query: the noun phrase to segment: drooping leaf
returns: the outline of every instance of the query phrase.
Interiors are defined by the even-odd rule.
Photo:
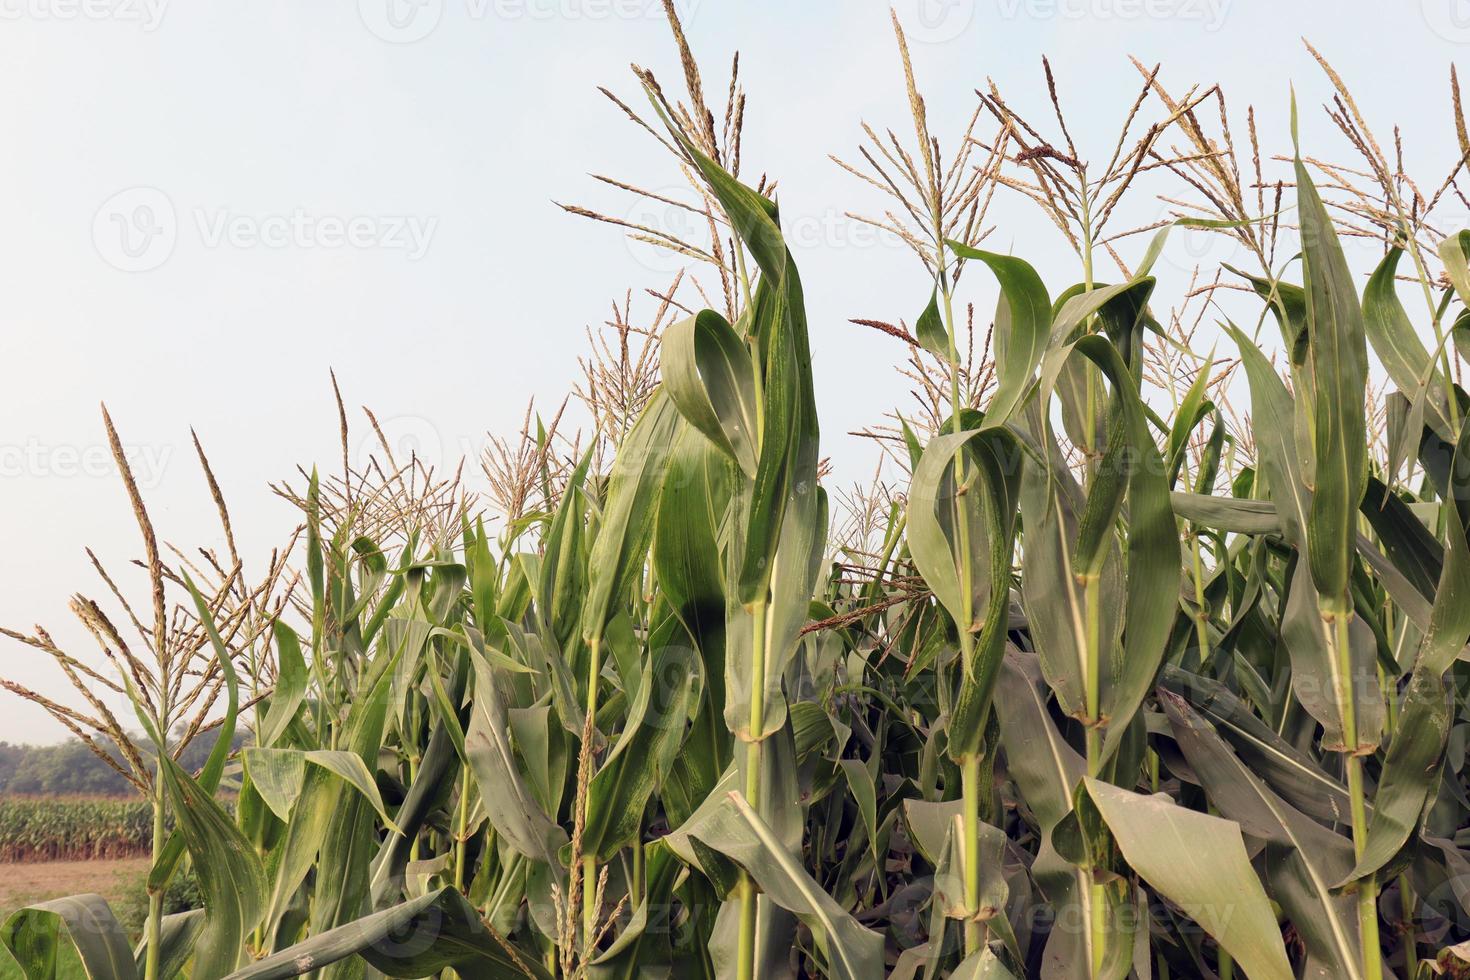
[[[124,931],[104,898],[94,894],[83,894],[31,905],[11,913],[0,927],[0,940],[19,966],[26,980],[61,980],[69,975],[68,949],[76,956],[87,980],[134,980],[139,976]]]
[[[1363,975],[1354,898],[1332,894],[1332,886],[1346,876],[1354,864],[1352,844],[1348,839],[1330,831],[1285,802],[1244,766],[1210,725],[1177,696],[1161,691],[1159,697],[1168,715],[1174,737],[1220,813],[1238,824],[1245,833],[1270,843],[1266,862],[1268,892],[1283,906],[1314,960],[1329,966],[1333,976],[1361,980]]]
[[[883,940],[879,934],[863,927],[812,879],[804,867],[791,855],[774,830],[762,819],[738,793],[730,793],[716,806],[692,819],[685,833],[742,865],[772,902],[796,914],[810,927],[818,949],[826,964],[827,975],[840,980],[865,980],[882,974]]]
[[[1000,308],[996,316],[997,387],[986,410],[985,427],[998,427],[1008,421],[1029,390],[1052,329],[1051,302],[1041,278],[1030,264],[1019,258],[981,250],[950,240],[948,246],[960,257],[982,261],[993,271],[1001,286]]]
[[[1129,865],[1153,887],[1206,929],[1249,975],[1260,980],[1292,980],[1294,974],[1267,896],[1252,866],[1237,823],[1183,808],[1164,795],[1144,796],[1087,777],[1086,787]]]
[[[554,865],[557,852],[567,841],[566,833],[547,815],[528,788],[517,764],[510,737],[511,728],[503,699],[497,688],[492,668],[482,660],[475,663],[475,695],[470,725],[466,733],[466,751],[489,821],[516,851],[533,860]]]
[[[707,310],[670,326],[663,335],[661,361],[665,388],[682,418],[739,466],[749,476],[754,476],[760,435],[757,425],[755,375],[749,352],[730,324],[715,312]]]
[[[281,980],[309,973],[357,955],[386,976],[406,978],[430,976],[446,969],[456,969],[460,976],[482,980],[542,980],[548,976],[532,952],[520,950],[488,928],[476,910],[456,890],[445,888],[392,907],[322,933],[247,966],[230,976],[230,980]]]

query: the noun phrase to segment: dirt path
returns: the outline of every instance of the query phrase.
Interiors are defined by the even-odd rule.
[[[21,906],[73,894],[94,892],[102,895],[112,902],[121,897],[147,873],[149,862],[145,857],[114,860],[68,861],[0,864],[0,912],[5,914]]]

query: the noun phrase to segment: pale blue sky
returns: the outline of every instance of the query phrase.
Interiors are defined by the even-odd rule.
[[[65,608],[70,592],[101,593],[81,548],[89,543],[118,570],[140,550],[124,494],[107,461],[97,402],[105,399],[136,461],[160,533],[181,545],[219,544],[212,508],[187,442],[191,424],[209,449],[241,534],[261,550],[288,529],[294,515],[265,489],[294,466],[336,457],[336,424],[326,372],[335,367],[350,406],[365,404],[431,454],[479,453],[486,430],[510,433],[532,394],[550,406],[574,383],[584,332],[627,287],[662,286],[668,277],[612,230],[557,211],[553,197],[627,214],[630,204],[586,176],[596,170],[659,188],[678,182],[665,157],[594,90],[601,83],[634,97],[628,62],[650,66],[674,89],[679,73],[656,0],[371,0],[312,3],[138,0],[0,0],[0,174],[0,323],[0,482],[1,624],[24,628],[37,621],[90,657]],[[1435,181],[1454,156],[1446,73],[1470,40],[1470,2],[1269,2],[1265,0],[902,0],[918,73],[940,138],[962,126],[987,75],[1032,115],[1043,114],[1039,56],[1051,56],[1082,154],[1103,157],[1139,79],[1125,56],[1165,62],[1164,80],[1177,91],[1194,81],[1224,85],[1243,135],[1245,105],[1255,104],[1266,145],[1285,151],[1288,80],[1296,80],[1307,150],[1343,160],[1346,149],[1319,110],[1330,88],[1299,42],[1306,34],[1339,66],[1380,135],[1403,123],[1411,171]],[[861,120],[902,128],[908,116],[885,4],[856,0],[680,0],[690,38],[716,87],[738,47],[748,94],[745,171],[779,176],[784,217],[807,230],[795,247],[807,286],[823,431],[841,483],[867,475],[872,450],[846,434],[904,399],[893,342],[846,324],[848,316],[912,319],[928,295],[921,269],[903,252],[856,232],[842,211],[871,209],[875,196],[826,159],[855,150]],[[994,246],[1031,257],[1043,270],[1067,267],[1057,235],[1018,200],[996,205]],[[38,709],[1,695],[0,740],[50,740],[60,732]],[[9,642],[0,648],[0,672],[55,696],[65,693],[48,662]],[[975,274],[967,298],[989,312],[994,292]],[[1158,271],[1177,280],[1190,256],[1180,244]],[[1160,208],[1142,199],[1133,213],[1150,221]],[[173,229],[141,249],[143,230]]]

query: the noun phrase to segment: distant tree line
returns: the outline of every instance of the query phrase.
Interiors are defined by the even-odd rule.
[[[75,738],[62,743],[47,745],[14,744],[0,740],[0,794],[38,796],[73,795],[100,796],[131,796],[136,792],[119,774],[100,759],[80,740]],[[193,739],[179,760],[186,769],[193,771],[202,766],[216,739],[215,732],[207,732]],[[137,739],[140,748],[146,744],[146,739]]]

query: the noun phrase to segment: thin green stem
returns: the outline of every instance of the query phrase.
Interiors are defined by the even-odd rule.
[[[1355,855],[1360,858],[1366,846],[1368,825],[1361,756],[1357,752],[1358,744],[1353,667],[1350,645],[1350,624],[1353,613],[1351,599],[1344,597],[1323,612],[1330,621],[1330,632],[1339,674],[1339,698],[1343,719],[1343,734],[1347,752],[1345,765],[1350,801],[1350,809]],[[1376,876],[1370,875],[1360,882],[1357,900],[1363,972],[1367,980],[1382,980],[1377,900],[1378,889]]]
[[[597,905],[597,864],[595,855],[582,855],[582,910],[584,941],[590,955],[592,942],[596,932],[598,910]],[[587,727],[589,740],[595,740],[597,731],[596,719],[601,671],[601,636],[596,636],[589,642],[589,656],[587,702],[588,722]],[[583,746],[583,751],[590,754],[596,751],[594,745]]]
[[[584,944],[589,957],[593,954],[592,946],[596,935],[598,915],[597,900],[597,879],[598,871],[595,855],[582,855],[582,901]]]
[[[1364,973],[1367,980],[1381,980],[1382,976],[1377,900],[1378,888],[1376,875],[1369,875],[1360,882],[1357,901]],[[1361,857],[1366,844],[1367,824],[1361,757],[1351,754],[1347,759],[1347,772],[1352,818],[1355,856]]]
[[[759,811],[760,799],[761,762],[764,740],[760,738],[764,724],[765,667],[766,661],[767,602],[763,599],[750,605],[752,624],[751,649],[751,701],[749,715],[750,728],[746,745],[746,766],[745,797],[752,809]],[[757,892],[754,881],[747,872],[742,872],[738,888],[740,896],[740,912],[737,966],[737,980],[754,980],[756,933],[758,911]]]
[[[1408,873],[1404,871],[1398,878],[1402,921],[1402,945],[1405,961],[1405,976],[1411,978],[1418,975],[1417,941],[1415,919],[1415,894]]]
[[[633,845],[632,866],[629,885],[629,905],[635,909],[642,902],[644,869],[644,846],[641,836],[634,839]]]
[[[408,785],[412,786],[416,780],[419,762],[419,755],[410,753],[407,760],[409,778]],[[410,846],[409,861],[417,861],[420,856],[420,834],[415,834]]]
[[[1100,705],[1101,685],[1101,601],[1098,576],[1091,573],[1083,573],[1078,576],[1083,594],[1084,611],[1086,687],[1086,730],[1087,766],[1089,775],[1097,777],[1101,770],[1101,709]]]
[[[1198,534],[1195,530],[1190,536],[1191,543],[1192,573],[1197,610],[1195,617],[1196,636],[1200,660],[1202,668],[1209,664],[1211,656],[1208,629],[1208,615],[1204,582],[1203,565]]]
[[[465,878],[466,840],[469,814],[470,776],[468,767],[463,768],[458,805],[454,864],[455,868],[454,879],[455,889],[464,892]]]
[[[737,964],[737,980],[755,980],[755,935],[758,909],[757,904],[757,894],[752,880],[744,873],[737,886],[740,898],[740,911]]]
[[[1097,575],[1083,572],[1078,578],[1083,591],[1086,671],[1086,699],[1085,744],[1087,773],[1095,778],[1100,776],[1102,768],[1102,732],[1100,715],[1101,659],[1101,604]],[[1107,901],[1103,885],[1089,882],[1089,918],[1092,976],[1099,976],[1104,966],[1108,938]]]
[[[147,945],[145,960],[144,980],[160,980],[161,948],[161,925],[163,914],[164,891],[161,886],[156,889],[150,887],[148,917],[146,925]],[[156,866],[165,844],[166,821],[162,755],[164,749],[159,747],[160,761],[157,767],[152,801],[153,817],[151,850],[152,858],[151,866]]]
[[[979,813],[981,760],[977,754],[963,760],[962,768],[965,898],[967,917],[965,923],[965,946],[967,955],[979,950],[983,944],[984,930],[977,916],[980,904],[980,868],[978,842],[980,820]]]

